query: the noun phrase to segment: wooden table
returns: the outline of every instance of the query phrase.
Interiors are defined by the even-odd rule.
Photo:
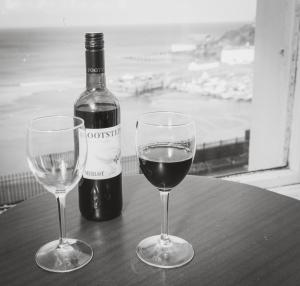
[[[0,216],[0,285],[82,285],[89,286],[142,285],[243,285],[300,285],[300,201],[247,185],[202,177],[188,176],[170,195],[170,233],[181,237],[189,241],[195,249],[195,257],[188,265],[177,269],[165,270],[146,265],[136,257],[135,248],[140,239],[160,233],[160,206],[159,195],[142,175],[123,177],[124,209],[122,216],[109,222],[91,222],[81,218],[78,208],[77,191],[70,192],[67,199],[67,232],[69,237],[79,238],[89,243],[95,252],[91,262],[83,268],[74,272],[63,274],[50,273],[41,269],[35,264],[34,255],[38,248],[46,242],[56,239],[58,234],[58,224],[56,203],[52,194],[44,194],[24,202]]]

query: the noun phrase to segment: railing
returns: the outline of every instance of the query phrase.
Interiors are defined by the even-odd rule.
[[[31,172],[22,172],[24,173],[19,173],[2,176],[0,176],[0,205],[7,204],[15,203],[26,199],[42,193],[46,192],[44,188],[37,182]],[[135,156],[127,156],[122,158],[122,166],[124,175],[131,175],[139,173],[139,169],[138,162]]]
[[[221,140],[217,142],[214,142],[207,144],[198,145],[191,169],[189,173],[196,175],[216,175],[220,173],[224,173],[231,170],[238,170],[242,171],[248,164],[249,140],[250,134],[248,129],[245,133],[245,137],[243,137],[227,140]]]
[[[245,137],[239,138],[198,145],[193,163],[189,173],[195,175],[203,175],[207,174],[214,175],[235,169],[236,170],[243,170],[248,163],[249,130],[245,132]],[[30,172],[23,172],[4,176],[0,176],[0,206],[6,204],[13,204],[34,196],[45,192],[44,188],[38,183]],[[140,173],[138,161],[135,155],[131,156],[122,157],[122,171],[123,175],[131,175]]]

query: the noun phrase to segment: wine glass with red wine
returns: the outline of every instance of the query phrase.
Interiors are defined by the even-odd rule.
[[[195,125],[193,120],[187,115],[180,113],[163,111],[153,112],[143,114],[138,120],[136,126],[136,148],[141,170],[150,183],[156,187],[159,191],[162,204],[162,215],[161,234],[145,238],[138,245],[136,251],[139,258],[144,262],[150,265],[162,268],[173,268],[181,266],[191,261],[194,255],[194,251],[191,244],[181,238],[168,234],[168,201],[171,190],[181,182],[189,171],[194,156],[196,143],[195,140]]]
[[[80,268],[87,264],[93,256],[93,252],[90,246],[81,240],[70,238],[66,238],[65,213],[65,205],[66,195],[76,186],[82,175],[86,160],[87,152],[87,144],[85,134],[84,122],[81,118],[69,116],[47,116],[33,119],[30,123],[27,129],[27,160],[30,168],[38,182],[42,184],[44,188],[55,196],[58,207],[59,229],[60,231],[58,239],[47,243],[38,250],[35,257],[36,263],[42,268],[48,271],[55,272],[69,272]]]

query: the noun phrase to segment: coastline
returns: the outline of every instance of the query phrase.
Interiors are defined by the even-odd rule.
[[[243,136],[245,130],[250,128],[252,64],[231,65],[222,63],[218,53],[213,55],[206,55],[206,47],[203,40],[208,41],[213,48],[216,44],[214,39],[220,39],[226,30],[238,27],[237,23],[224,26],[220,24],[210,25],[182,25],[180,29],[175,25],[150,27],[104,27],[107,45],[106,54],[107,87],[120,99],[122,119],[123,156],[131,155],[135,152],[134,141],[135,120],[140,113],[159,109],[172,110],[189,113],[196,119],[199,142],[209,142]],[[12,31],[0,30],[3,41],[0,44],[0,59],[3,64],[0,68],[0,126],[1,130],[0,145],[0,174],[6,174],[28,170],[25,153],[25,134],[27,121],[36,116],[55,114],[73,114],[73,104],[85,87],[84,62],[84,48],[82,42],[82,35],[87,29],[75,27],[71,29],[17,29]],[[145,33],[145,29],[150,32],[155,31],[154,35]],[[204,36],[211,33],[211,37]]]
[[[143,112],[158,110],[172,110],[190,114],[196,120],[197,130],[197,140],[200,144],[204,142],[208,143],[220,140],[232,139],[236,137],[240,137],[244,135],[244,131],[250,127],[249,116],[251,103],[246,101],[223,100],[215,98],[203,97],[197,94],[169,91],[158,91],[139,96],[127,97],[125,98],[119,97],[121,107],[122,141],[122,156],[133,155],[135,152],[135,143],[134,139],[136,118]],[[82,89],[75,88],[73,89],[37,92],[17,100],[9,106],[0,115],[1,136],[0,145],[1,150],[0,157],[0,161],[4,163],[0,165],[0,175],[16,172],[28,171],[25,149],[26,144],[25,140],[26,124],[32,117],[55,114],[64,114],[73,115],[73,103],[79,95]],[[58,102],[54,106],[53,102]]]

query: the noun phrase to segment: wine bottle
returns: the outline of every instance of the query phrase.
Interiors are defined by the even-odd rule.
[[[79,208],[83,217],[90,220],[102,221],[112,219],[120,215],[122,210],[122,175],[121,164],[120,127],[120,106],[117,99],[106,87],[104,57],[104,42],[102,33],[87,33],[85,36],[86,60],[86,89],[79,97],[74,106],[74,114],[84,120],[88,145],[88,150],[86,166],[82,177],[78,185],[79,195]]]

